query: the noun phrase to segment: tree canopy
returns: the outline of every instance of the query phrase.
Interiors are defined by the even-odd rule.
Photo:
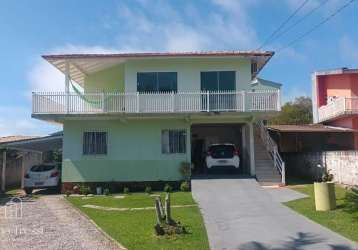
[[[312,101],[310,97],[300,96],[302,97],[298,97],[293,101],[292,101],[285,103],[282,107],[281,112],[278,116],[274,118],[269,121],[269,124],[276,125],[282,124],[289,125],[296,125],[307,124],[312,123]]]

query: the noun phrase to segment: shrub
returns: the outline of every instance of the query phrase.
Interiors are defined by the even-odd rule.
[[[185,180],[189,180],[191,176],[191,163],[187,162],[181,162],[180,169],[179,169],[181,174]]]
[[[79,189],[80,194],[85,195],[87,195],[91,193],[91,191],[90,187],[85,185],[81,185]]]
[[[167,183],[168,184],[165,184],[164,188],[164,192],[170,193],[170,191],[171,193],[173,189],[172,186]]]
[[[103,192],[104,195],[108,196],[110,193],[110,192],[109,188],[105,188]]]
[[[188,192],[190,190],[190,186],[188,181],[183,181],[185,182],[182,182],[180,186],[180,190],[184,192]]]
[[[76,186],[73,186],[73,191],[75,194],[79,194],[80,192],[80,187],[78,185],[74,185]]]
[[[145,192],[149,194],[153,191],[152,190],[151,186],[146,186],[145,188]]]
[[[124,195],[125,194],[129,194],[130,191],[128,187],[124,187],[123,190]]]
[[[330,170],[327,170],[327,168],[325,168],[321,179],[322,179],[322,182],[328,182],[332,181],[334,177],[333,174],[330,173]]]

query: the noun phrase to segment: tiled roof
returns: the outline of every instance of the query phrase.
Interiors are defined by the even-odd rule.
[[[276,131],[281,132],[337,132],[335,133],[344,132],[358,132],[358,130],[351,129],[349,128],[335,127],[331,126],[327,126],[320,124],[308,124],[306,125],[272,125],[266,126],[268,130]]]
[[[29,136],[17,135],[15,136],[10,136],[0,137],[0,144],[2,143],[6,143],[25,140],[36,138],[38,138],[38,136]]]
[[[134,58],[139,57],[137,58],[148,57],[179,57],[202,56],[273,56],[275,52],[271,51],[198,51],[196,52],[154,52],[132,53],[123,53],[101,54],[67,54],[47,55],[43,55],[43,58],[48,59],[68,59],[73,58],[71,59],[88,58]]]

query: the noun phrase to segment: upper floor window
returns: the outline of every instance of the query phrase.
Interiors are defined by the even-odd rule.
[[[83,154],[86,155],[90,155],[107,154],[107,132],[84,132],[83,137]]]
[[[140,92],[170,92],[172,91],[177,92],[177,72],[138,72],[137,75],[137,91]]]
[[[236,72],[234,71],[203,71],[205,72],[201,72],[201,90],[204,91],[224,91],[235,90],[236,88]]]

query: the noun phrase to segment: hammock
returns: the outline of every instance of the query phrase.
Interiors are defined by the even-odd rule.
[[[87,97],[84,95],[82,93],[72,82],[71,80],[71,85],[75,93],[84,101],[95,106],[96,108],[100,108],[101,106],[100,100],[92,100]]]

